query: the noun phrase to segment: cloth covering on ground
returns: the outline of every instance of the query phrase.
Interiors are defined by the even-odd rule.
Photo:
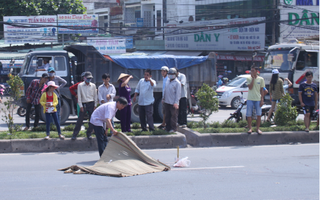
[[[152,158],[143,152],[129,137],[122,133],[118,133],[110,138],[108,144],[101,157],[93,166],[83,167],[75,165],[65,168],[58,170],[68,173],[80,174],[86,173],[98,175],[110,176],[121,177],[125,177],[157,172],[166,171],[170,170],[170,167]]]

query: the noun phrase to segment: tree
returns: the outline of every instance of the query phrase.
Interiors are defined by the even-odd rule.
[[[294,106],[293,108],[292,104],[293,98],[287,93],[284,97],[283,96],[277,106],[277,111],[276,109],[274,120],[275,124],[282,126],[285,125],[295,123],[298,115],[297,108]]]
[[[0,18],[3,22],[3,16],[31,16],[46,15],[69,14],[83,14],[86,12],[86,8],[83,5],[82,0],[0,0]],[[3,26],[0,26],[0,31],[3,32]]]
[[[0,15],[1,17],[6,16],[22,16],[43,15],[47,15],[68,14],[82,14],[87,11],[83,5],[82,0],[1,0],[0,3]]]
[[[13,134],[15,130],[15,126],[13,122],[13,115],[14,111],[17,107],[17,102],[19,102],[21,98],[22,93],[21,88],[23,88],[23,82],[20,78],[19,76],[14,76],[10,74],[9,75],[9,79],[7,82],[9,85],[11,90],[10,90],[8,99],[4,103],[6,109],[2,108],[1,109],[3,112],[3,116],[2,114],[3,120],[4,121],[5,121],[8,127],[9,131],[11,135]]]
[[[213,112],[218,112],[218,107],[219,103],[217,98],[213,97],[218,95],[216,93],[210,86],[206,84],[202,84],[204,85],[197,91],[196,95],[199,101],[199,105],[201,106],[202,111],[200,115],[200,117],[204,120],[202,121],[203,123],[205,129],[206,127],[206,122],[207,120]]]

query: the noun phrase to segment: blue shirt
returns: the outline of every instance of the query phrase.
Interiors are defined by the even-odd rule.
[[[145,81],[145,80],[143,77],[138,83],[138,84],[136,88],[135,93],[139,93],[139,97],[138,104],[142,106],[145,106],[150,105],[154,103],[154,99],[153,90],[156,85],[156,81],[152,79],[150,80],[152,81],[154,85],[152,87],[151,84],[149,81]]]
[[[167,79],[168,81],[168,76],[167,76],[163,78],[163,83],[162,92],[163,94],[161,95],[164,95],[164,90],[166,85]]]

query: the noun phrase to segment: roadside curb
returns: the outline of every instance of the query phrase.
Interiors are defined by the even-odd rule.
[[[48,140],[40,139],[24,139],[4,140],[0,140],[0,153],[16,153],[39,152],[57,152],[64,151],[62,152],[75,151],[96,151],[98,150],[96,138],[89,140],[87,138],[79,137],[74,141],[69,138],[62,140],[56,138]],[[182,148],[187,146],[186,136],[178,132],[174,135],[163,135],[141,136],[129,136],[137,145],[141,149],[170,148],[175,148],[178,146]]]
[[[187,139],[187,143],[195,147],[203,147],[226,146],[235,146],[258,145],[266,145],[281,144],[304,143],[319,143],[319,131],[311,131],[307,133],[303,131],[293,131],[271,132],[264,132],[261,136],[256,133],[251,134],[243,133],[200,133],[196,131],[192,130],[188,128],[180,128],[179,126],[178,131],[184,134]]]

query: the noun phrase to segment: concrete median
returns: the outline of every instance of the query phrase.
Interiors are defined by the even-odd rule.
[[[242,133],[200,133],[195,131],[188,128],[179,128],[178,131],[182,133],[186,136],[188,144],[197,147],[202,147],[225,146],[232,146],[255,145],[269,145],[280,144],[303,143],[319,143],[319,131],[311,131],[307,133],[303,131],[294,131],[272,132],[264,132],[261,136],[253,132],[252,134]]]
[[[74,141],[68,138],[64,140],[57,139],[52,139],[47,140],[41,139],[24,139],[4,140],[0,140],[0,153],[15,153],[38,152],[44,152],[77,151],[96,151],[98,150],[96,138],[89,140],[86,138],[78,138]],[[136,143],[139,148],[143,149],[166,148],[186,147],[187,143],[185,135],[177,132],[177,133],[173,135],[145,136],[130,136],[131,139]]]

